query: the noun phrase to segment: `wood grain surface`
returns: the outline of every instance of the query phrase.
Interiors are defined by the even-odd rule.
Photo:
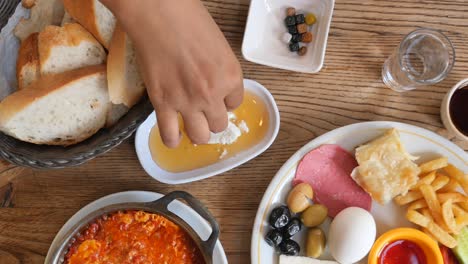
[[[240,49],[249,5],[249,0],[210,0],[205,3],[233,47],[243,66],[245,77],[259,81],[271,91],[278,103],[282,118],[280,134],[271,148],[258,158],[225,174],[195,183],[177,186],[170,186],[156,182],[143,171],[136,157],[132,139],[107,154],[79,167],[57,171],[40,171],[18,168],[4,163],[0,163],[0,263],[43,263],[47,250],[55,235],[68,218],[85,205],[103,196],[117,192],[131,190],[145,190],[166,193],[175,190],[184,190],[190,192],[206,204],[221,224],[221,239],[230,263],[250,263],[250,243],[252,226],[258,205],[265,190],[271,179],[284,162],[299,148],[319,135],[342,126],[363,121],[378,120],[400,121],[426,128],[452,140],[462,148],[468,151],[468,143],[455,140],[443,127],[439,114],[441,102],[448,89],[461,79],[468,77],[468,4],[466,0],[397,0],[393,1],[373,0],[337,0],[333,17],[324,67],[319,74],[302,74],[279,70],[247,62],[242,58]],[[382,84],[380,72],[382,64],[405,34],[419,27],[430,27],[443,30],[456,46],[457,60],[454,69],[447,79],[437,85],[402,94],[391,91]]]

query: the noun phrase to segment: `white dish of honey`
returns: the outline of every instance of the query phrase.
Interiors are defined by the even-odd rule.
[[[230,121],[239,134],[235,142],[229,144],[215,143],[203,145],[193,145],[183,130],[182,125],[182,139],[180,145],[174,149],[167,148],[162,142],[159,133],[156,116],[154,111],[137,130],[135,144],[137,155],[142,166],[147,173],[158,181],[169,184],[181,184],[200,180],[220,174],[239,166],[258,156],[269,148],[276,138],[279,131],[280,119],[279,112],[274,98],[264,86],[252,80],[244,80],[245,94],[244,100],[241,106],[230,114]]]

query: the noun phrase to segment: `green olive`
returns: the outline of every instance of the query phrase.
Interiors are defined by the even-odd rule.
[[[322,254],[325,249],[326,245],[326,240],[325,235],[322,229],[318,228],[313,228],[308,231],[306,246],[306,256],[308,257],[315,258],[319,258]]]
[[[311,186],[309,184],[305,183],[301,183],[297,185],[290,191],[290,192],[287,199],[287,204],[290,210],[294,213],[299,213],[303,211],[309,207],[311,203],[310,201],[313,197],[313,190]]]
[[[323,223],[327,217],[328,211],[327,207],[323,205],[319,204],[313,204],[304,211],[301,216],[301,220],[305,227],[315,227]]]

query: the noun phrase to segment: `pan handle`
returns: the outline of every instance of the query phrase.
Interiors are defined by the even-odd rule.
[[[213,215],[209,211],[201,202],[190,194],[186,192],[182,191],[174,191],[155,201],[151,203],[153,207],[154,206],[162,207],[164,210],[168,210],[168,205],[174,201],[174,200],[181,199],[187,202],[190,206],[193,209],[201,216],[210,224],[212,228],[212,232],[208,239],[202,242],[202,245],[208,254],[212,255],[212,254],[220,233],[219,226]]]

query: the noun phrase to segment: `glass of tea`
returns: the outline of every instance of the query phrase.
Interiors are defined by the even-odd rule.
[[[443,101],[441,109],[441,117],[445,127],[453,134],[458,138],[462,140],[468,141],[468,116],[467,112],[468,98],[468,79],[464,79],[457,84],[448,92]]]
[[[420,28],[410,33],[404,38],[391,56],[385,61],[382,71],[382,79],[386,86],[398,92],[403,92],[415,89],[419,86],[436,84],[446,78],[455,63],[455,50],[450,40],[441,32],[437,30],[425,28]]]

